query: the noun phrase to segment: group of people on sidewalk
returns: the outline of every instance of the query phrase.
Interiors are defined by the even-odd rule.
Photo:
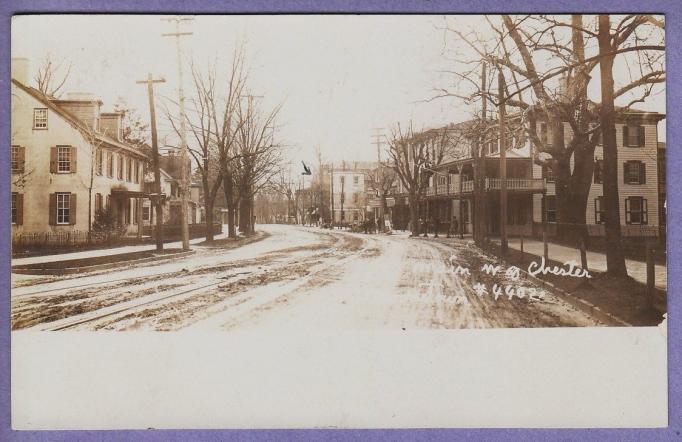
[[[418,225],[417,235],[422,235],[427,238],[429,233],[433,233],[435,238],[439,237],[439,233],[443,232],[441,220],[437,215],[430,218],[419,218]],[[448,222],[445,230],[447,237],[455,236],[459,231],[459,222],[456,216],[453,216],[452,220],[449,224]],[[411,222],[407,228],[412,231]]]

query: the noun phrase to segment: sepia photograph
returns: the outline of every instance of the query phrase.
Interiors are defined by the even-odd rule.
[[[579,428],[666,427],[668,416],[668,326],[666,22],[665,14],[241,14],[203,15],[21,13],[12,17],[8,88],[8,215],[7,333],[11,340],[12,427],[21,430],[87,430],[265,428]]]
[[[666,227],[665,49],[663,16],[638,16],[78,16],[23,16],[14,18],[11,93],[12,330],[159,331],[257,329],[389,329],[643,326],[660,324],[666,311]],[[362,33],[357,45],[345,46],[337,34]],[[308,32],[286,34],[290,27],[308,28]]]

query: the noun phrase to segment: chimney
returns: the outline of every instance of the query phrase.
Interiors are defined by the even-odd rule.
[[[56,105],[69,112],[85,123],[91,129],[98,131],[100,122],[100,108],[103,103],[91,93],[81,92],[68,92],[65,99],[53,100]]]
[[[122,124],[123,112],[109,112],[105,113],[100,113],[100,123],[99,130],[106,135],[117,140],[117,141],[121,141],[122,137],[122,131],[123,129]]]
[[[11,77],[16,80],[25,85],[27,85],[28,81],[29,69],[30,64],[29,59],[25,58],[11,58]]]

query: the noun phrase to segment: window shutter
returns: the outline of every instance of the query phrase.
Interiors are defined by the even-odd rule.
[[[56,225],[56,200],[57,198],[56,193],[52,193],[50,194],[49,195],[49,225]]]
[[[624,162],[623,165],[623,179],[624,184],[627,184],[628,182],[629,168],[629,164],[628,162]]]
[[[630,204],[630,200],[631,199],[627,198],[625,200],[625,208],[626,220],[626,224],[631,224],[631,219]]]
[[[54,146],[50,148],[50,173],[57,173],[57,148],[58,147]]]
[[[641,202],[642,212],[642,224],[648,224],[648,214],[647,199],[643,198],[642,199],[642,204]]]
[[[595,212],[595,224],[599,224],[600,220],[599,219],[600,206],[600,202],[599,198],[595,198],[594,202]]]
[[[20,173],[24,173],[25,171],[25,148],[24,146],[20,146],[16,149],[18,149],[17,153],[18,155],[18,172]]]
[[[70,150],[70,172],[72,173],[76,173],[77,169],[77,148],[75,147],[71,147]]]
[[[622,130],[623,138],[623,146],[627,146],[629,145],[628,142],[629,129],[627,125],[627,124],[623,126],[623,132]]]
[[[645,165],[643,162],[639,162],[639,184],[646,184],[646,170]]]
[[[645,130],[644,126],[638,126],[638,146],[642,147],[645,146]]]
[[[15,201],[16,207],[16,225],[22,225],[23,223],[23,194],[19,193],[17,193],[16,198],[16,203]]]
[[[77,198],[77,194],[73,193],[70,194],[69,203],[70,201],[69,208],[69,220],[71,225],[75,225],[76,223]]]

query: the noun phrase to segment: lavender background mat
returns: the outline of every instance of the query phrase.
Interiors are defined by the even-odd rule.
[[[682,184],[682,177],[674,172],[682,170],[682,156],[671,141],[682,139],[677,101],[682,95],[682,79],[679,74],[682,49],[682,3],[677,0],[651,0],[647,1],[619,0],[600,1],[592,0],[505,0],[432,1],[384,0],[353,1],[331,0],[282,0],[236,1],[214,0],[54,0],[3,0],[0,4],[0,53],[2,57],[0,67],[0,135],[3,141],[0,153],[0,165],[9,163],[10,117],[10,25],[12,15],[26,13],[170,13],[206,14],[231,13],[429,13],[572,12],[597,13],[638,12],[665,13],[667,29],[667,63],[670,74],[667,87],[668,186],[675,191]],[[341,430],[173,430],[107,431],[12,431],[10,424],[10,222],[0,222],[0,246],[3,252],[0,270],[0,400],[0,441],[21,440],[44,441],[119,440],[167,441],[203,440],[209,441],[238,440],[280,441],[301,439],[366,441],[389,440],[395,441],[496,440],[580,440],[649,441],[682,440],[682,381],[680,377],[682,356],[679,344],[682,338],[682,324],[678,319],[681,304],[678,295],[682,280],[675,270],[680,269],[682,250],[680,227],[676,223],[680,219],[682,195],[674,191],[668,193],[668,265],[670,269],[668,285],[668,307],[669,427],[664,429],[571,430],[503,429]],[[3,184],[0,196],[0,214],[9,213],[9,168],[0,166],[0,180]]]

